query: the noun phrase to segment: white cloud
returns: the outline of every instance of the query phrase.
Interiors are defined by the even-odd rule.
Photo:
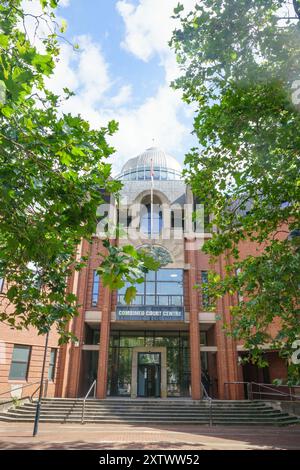
[[[59,6],[62,7],[68,7],[70,4],[70,0],[60,0],[59,2]]]
[[[93,42],[89,36],[83,35],[73,39],[79,46],[79,50],[75,50],[68,44],[61,45],[61,51],[54,74],[46,83],[55,93],[60,94],[63,92],[63,88],[66,87],[77,93],[81,100],[87,104],[93,106],[103,99],[103,95],[108,92],[113,82],[109,74],[109,67],[104,57],[103,52],[99,44]]]
[[[95,43],[87,36],[80,36],[77,40],[80,47],[79,60],[77,68],[79,82],[82,84],[83,88],[82,92],[88,101],[96,101],[100,100],[103,94],[110,88],[111,84],[108,69],[108,65],[104,58],[100,45]]]
[[[75,39],[80,45],[80,52],[74,51],[71,46],[64,44],[61,49],[61,54],[54,75],[46,84],[57,94],[61,94],[64,87],[68,87],[77,94],[62,104],[63,111],[81,115],[90,122],[92,127],[104,126],[109,120],[114,119],[119,122],[119,131],[111,138],[111,142],[117,150],[117,154],[112,160],[114,164],[114,171],[119,172],[123,164],[127,159],[152,145],[152,139],[155,139],[155,145],[161,146],[170,152],[181,150],[184,137],[188,134],[188,130],[180,120],[180,114],[184,107],[179,95],[163,83],[154,95],[149,97],[140,106],[134,106],[132,98],[132,88],[130,84],[124,84],[118,85],[118,81],[112,79],[109,66],[104,57],[101,47],[85,35]]]
[[[117,117],[119,121],[119,131],[112,139],[114,146],[119,150],[118,155],[118,159],[114,165],[115,171],[120,171],[122,164],[130,157],[153,145],[152,140],[154,138],[154,145],[160,146],[170,153],[182,150],[182,141],[189,131],[180,120],[178,115],[180,110],[176,93],[167,86],[163,85],[158,90],[156,95],[147,99],[141,106],[135,108],[121,109]]]
[[[121,106],[127,103],[131,100],[132,96],[132,86],[130,85],[125,85],[121,87],[118,93],[118,94],[113,97],[112,97],[110,101],[113,106]]]
[[[117,3],[117,10],[124,20],[126,32],[125,37],[121,44],[123,48],[127,50],[143,61],[147,62],[156,54],[160,57],[162,65],[165,67],[167,80],[173,79],[177,72],[176,62],[174,57],[174,53],[170,50],[168,43],[172,37],[172,33],[178,24],[176,20],[172,18],[174,8],[178,5],[178,0],[139,0],[139,5],[134,5],[128,0],[119,0]],[[182,0],[186,13],[194,7],[196,0]]]
[[[75,92],[75,96],[62,103],[62,111],[74,114],[80,114],[95,128],[106,125],[109,120],[114,119],[119,122],[119,131],[109,140],[115,147],[117,151],[112,160],[115,173],[119,172],[127,159],[142,151],[147,147],[151,146],[153,138],[156,145],[160,146],[170,153],[184,152],[183,143],[190,131],[183,122],[187,110],[178,93],[169,88],[168,82],[175,76],[178,69],[174,56],[170,51],[167,43],[173,27],[169,17],[172,13],[172,9],[178,2],[167,0],[163,2],[144,0],[140,1],[140,9],[123,0],[118,2],[118,6],[126,25],[126,35],[124,39],[124,47],[140,59],[148,60],[156,53],[165,69],[165,79],[154,94],[145,99],[143,103],[138,106],[134,104],[133,97],[134,91],[130,83],[121,82],[122,77],[114,77],[109,64],[100,44],[92,40],[90,36],[83,35],[73,39],[73,43],[79,43],[80,51],[75,51],[69,44],[63,43],[55,71],[52,77],[47,80],[47,86],[59,95],[63,93],[63,88],[66,87]],[[37,9],[37,3],[26,0],[27,4],[35,3]],[[140,45],[134,44],[134,36]],[[142,21],[149,14],[143,26]],[[150,8],[150,3],[156,4]]]

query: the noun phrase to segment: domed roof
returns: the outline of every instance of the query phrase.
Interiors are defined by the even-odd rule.
[[[147,167],[151,168],[151,160],[153,163],[153,168],[157,167],[175,171],[177,173],[181,173],[182,169],[180,164],[176,159],[164,152],[165,151],[158,147],[150,147],[140,154],[135,157],[128,160],[125,164],[122,169],[122,174],[128,172],[126,171],[134,170],[141,167]]]

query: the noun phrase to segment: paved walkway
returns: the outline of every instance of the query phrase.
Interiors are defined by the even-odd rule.
[[[39,433],[34,439],[32,435],[32,424],[24,423],[8,423],[0,422],[0,449],[118,449],[178,450],[233,450],[256,449],[300,449],[300,426],[280,427],[232,427],[216,426],[212,427],[192,425],[188,426],[138,426],[121,424],[115,425],[107,425],[89,424],[81,425],[45,423],[40,424]]]

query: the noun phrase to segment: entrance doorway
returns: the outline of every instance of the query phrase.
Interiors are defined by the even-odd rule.
[[[140,397],[155,397],[157,398],[161,396],[160,392],[161,388],[161,352],[150,353],[138,352],[138,363],[137,386],[137,395]]]

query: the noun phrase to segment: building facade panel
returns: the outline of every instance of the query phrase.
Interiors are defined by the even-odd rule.
[[[215,311],[210,310],[209,301],[201,291],[201,287],[207,280],[208,272],[212,268],[224,277],[226,262],[224,256],[219,257],[215,265],[211,266],[207,255],[201,251],[204,240],[212,236],[204,231],[196,233],[192,213],[196,203],[191,191],[180,177],[178,163],[160,149],[152,148],[127,162],[119,177],[123,183],[118,206],[112,198],[114,220],[126,224],[127,236],[113,241],[120,246],[131,244],[137,248],[143,247],[152,250],[162,263],[159,272],[147,274],[144,283],[137,286],[138,292],[135,300],[128,307],[122,300],[122,290],[111,292],[108,287],[104,287],[97,273],[97,268],[106,252],[103,246],[99,224],[92,243],[83,240],[78,248],[77,257],[88,256],[88,262],[80,272],[74,272],[68,282],[70,292],[78,295],[79,315],[70,322],[69,329],[77,338],[77,342],[58,347],[58,335],[51,331],[45,371],[51,370],[48,388],[48,396],[83,397],[96,380],[96,397],[103,399],[108,396],[147,397],[190,397],[197,400],[206,395],[216,398],[226,398],[235,399],[244,397],[244,388],[232,386],[231,382],[252,380],[271,381],[276,377],[286,378],[286,365],[275,351],[266,351],[270,362],[269,368],[263,372],[251,367],[242,367],[238,361],[243,352],[242,345],[226,335],[223,328],[225,323],[230,323],[230,307],[238,300],[228,295],[218,301]],[[34,330],[16,332],[6,325],[1,325],[0,336],[0,393],[7,389],[9,397],[11,388],[20,382],[24,384],[39,381],[43,357],[44,338],[36,335]],[[15,344],[30,346],[30,358],[26,380],[11,380],[9,376],[12,365]],[[257,244],[246,243],[242,247],[242,255],[257,252]],[[24,365],[15,364],[15,370],[24,370]],[[33,388],[29,388],[21,394],[34,392]],[[54,349],[58,350],[53,367]],[[278,325],[271,326],[276,331]]]

